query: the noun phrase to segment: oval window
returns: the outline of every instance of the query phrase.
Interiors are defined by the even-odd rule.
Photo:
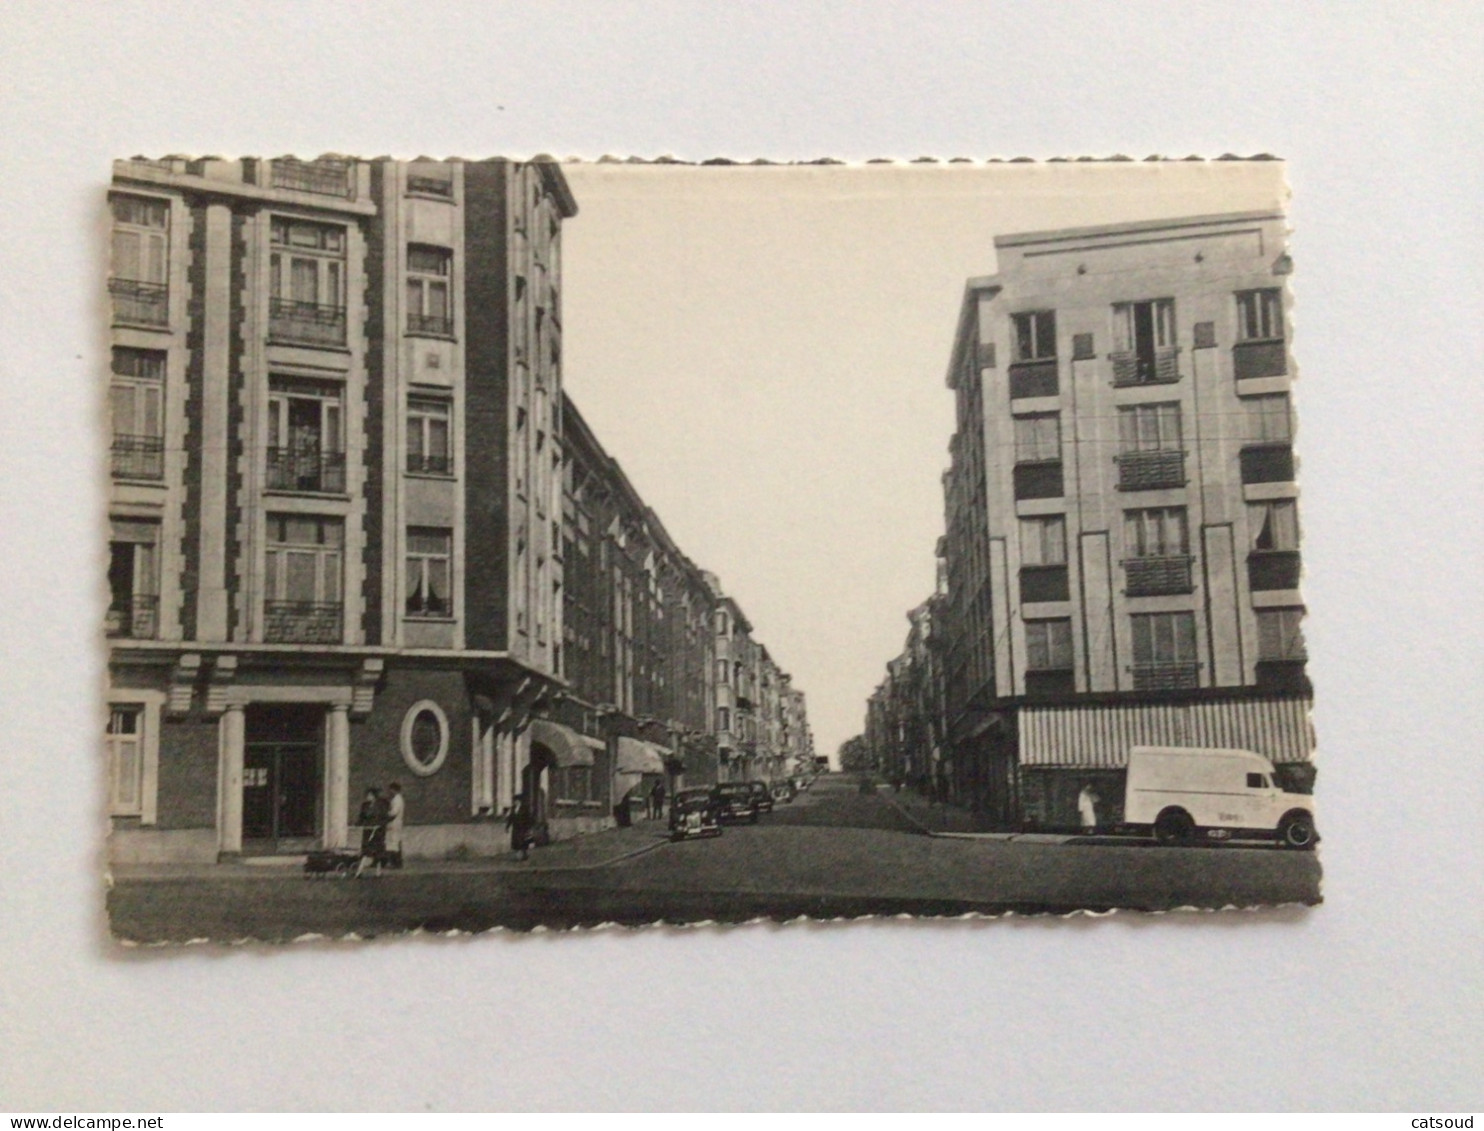
[[[431,775],[439,769],[447,755],[449,742],[449,728],[446,716],[437,703],[430,699],[413,704],[404,717],[401,736],[401,751],[405,762],[412,771],[421,776]]]

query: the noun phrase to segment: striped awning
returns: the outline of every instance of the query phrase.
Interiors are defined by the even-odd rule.
[[[1251,750],[1276,763],[1308,762],[1314,753],[1315,739],[1309,716],[1311,701],[1304,698],[1257,698],[1179,703],[1115,704],[1022,708],[1019,712],[1019,763],[1024,766],[1051,766],[1118,769],[1126,767],[1129,750],[1135,745],[1237,748]]]
[[[666,772],[664,759],[670,752],[655,744],[632,738],[620,737],[618,741],[617,762],[617,770],[621,773],[649,773],[662,774]]]
[[[551,752],[557,767],[594,766],[594,752],[604,748],[604,744],[599,740],[582,735],[573,729],[549,720],[537,719],[530,724],[530,736],[533,746],[539,744]]]

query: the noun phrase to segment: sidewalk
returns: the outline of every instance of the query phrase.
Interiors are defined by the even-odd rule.
[[[905,790],[896,794],[885,787],[879,794],[924,834],[936,837],[1049,844],[1092,843],[1093,838],[1070,834],[1012,832],[994,829],[987,817],[945,803],[931,803],[915,791]]]
[[[643,854],[668,843],[668,828],[666,820],[638,820],[629,828],[616,827],[531,849],[529,861],[520,861],[508,849],[497,856],[460,859],[407,858],[400,874],[559,872],[599,868]],[[264,858],[223,864],[111,864],[109,871],[115,881],[177,879],[194,877],[214,879],[304,880],[303,855]],[[380,877],[374,871],[361,878],[361,882],[374,882]],[[344,878],[336,876],[323,880],[329,882]],[[384,875],[398,875],[394,870]]]

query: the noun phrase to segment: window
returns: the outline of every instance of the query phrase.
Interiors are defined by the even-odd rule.
[[[336,643],[341,641],[343,526],[338,519],[296,515],[270,514],[267,519],[265,607],[265,638],[270,641]]]
[[[1305,612],[1304,608],[1271,608],[1257,610],[1257,620],[1259,640],[1258,660],[1262,661],[1293,662],[1306,660],[1306,652],[1301,626]]]
[[[451,584],[451,530],[411,527],[407,531],[406,588],[405,612],[408,617],[448,618],[453,615]]]
[[[166,356],[162,351],[115,348],[112,354],[113,376],[110,387],[110,412],[112,432],[112,473],[115,478],[156,480],[163,478],[163,403]]]
[[[718,684],[723,686],[729,684],[729,670],[730,666],[727,660],[723,659],[716,660],[716,679]]]
[[[1132,614],[1134,686],[1136,690],[1149,690],[1191,688],[1198,685],[1199,664],[1197,658],[1194,614],[1188,612]]]
[[[600,801],[595,791],[595,784],[592,766],[572,766],[568,767],[553,767],[551,771],[553,796],[558,800],[582,804]]]
[[[412,772],[422,777],[430,776],[440,768],[447,756],[449,745],[449,723],[446,715],[438,703],[428,698],[414,703],[405,713],[401,727],[400,748],[404,762]]]
[[[1059,419],[1059,413],[1040,413],[1026,416],[1019,416],[1014,419],[1015,455],[1017,463],[1058,461],[1061,457]]]
[[[1120,447],[1124,453],[1148,451],[1178,450],[1182,445],[1181,411],[1178,402],[1120,407],[1119,413]]]
[[[114,517],[111,521],[109,572],[110,603],[106,618],[106,632],[108,636],[138,639],[154,639],[158,632],[158,565],[159,525],[155,522]]]
[[[411,245],[407,254],[407,285],[408,333],[450,336],[453,332],[449,284],[451,272],[451,252],[445,248]]]
[[[450,426],[451,402],[444,398],[410,397],[408,402],[407,431],[407,459],[406,468],[408,472],[430,474],[449,474],[452,470],[450,447]]]
[[[1169,507],[1125,511],[1125,551],[1130,558],[1155,558],[1185,555],[1189,553],[1186,507]]]
[[[108,770],[110,814],[114,816],[140,816],[143,808],[143,753],[144,706],[140,704],[115,704],[111,706],[105,741]]]
[[[1284,333],[1281,293],[1280,288],[1271,288],[1236,293],[1239,342],[1283,339]]]
[[[1121,385],[1174,382],[1179,376],[1176,364],[1176,335],[1173,299],[1157,299],[1137,302],[1115,304],[1113,308],[1114,324],[1114,384]]]
[[[727,613],[723,610],[719,610],[716,614],[716,630],[718,636],[727,636],[729,633],[729,621]]]
[[[1252,412],[1253,442],[1262,443],[1286,444],[1292,441],[1292,428],[1289,398],[1285,393],[1248,398],[1246,402]]]
[[[270,229],[270,333],[275,339],[305,345],[343,345],[345,340],[345,272],[346,230],[342,227],[274,217]]]
[[[268,435],[268,489],[273,490],[342,493],[346,490],[341,390],[337,384],[273,376],[270,381]]]
[[[717,729],[719,733],[726,733],[730,732],[730,710],[726,707],[719,707],[717,710]]]
[[[1060,515],[1020,519],[1022,564],[1028,566],[1065,566],[1067,559],[1065,517]]]
[[[1054,311],[1039,311],[1013,315],[1015,360],[1019,362],[1050,360],[1056,358],[1056,328]]]
[[[1264,774],[1258,773],[1246,773],[1246,784],[1247,788],[1267,788],[1267,782]]]
[[[1296,551],[1299,547],[1299,533],[1295,500],[1288,499],[1256,502],[1248,505],[1249,525],[1253,535],[1252,549],[1259,551]]]
[[[161,328],[168,324],[168,234],[169,208],[166,201],[147,197],[113,196],[110,201],[113,218],[111,278],[109,283],[115,323]]]
[[[1029,620],[1025,622],[1027,656],[1026,665],[1027,671],[1055,671],[1068,670],[1073,667],[1073,653],[1071,619]]]

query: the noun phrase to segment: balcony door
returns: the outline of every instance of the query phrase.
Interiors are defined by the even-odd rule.
[[[337,519],[295,515],[269,515],[266,555],[265,616],[264,640],[271,642],[338,643],[343,641],[342,614],[343,524]]]
[[[343,413],[340,387],[334,384],[274,377],[270,388],[268,434],[268,489],[273,490],[336,493],[345,492]]]
[[[109,570],[110,602],[106,622],[107,635],[114,637],[152,639],[158,632],[158,523],[124,519],[112,519]]]

